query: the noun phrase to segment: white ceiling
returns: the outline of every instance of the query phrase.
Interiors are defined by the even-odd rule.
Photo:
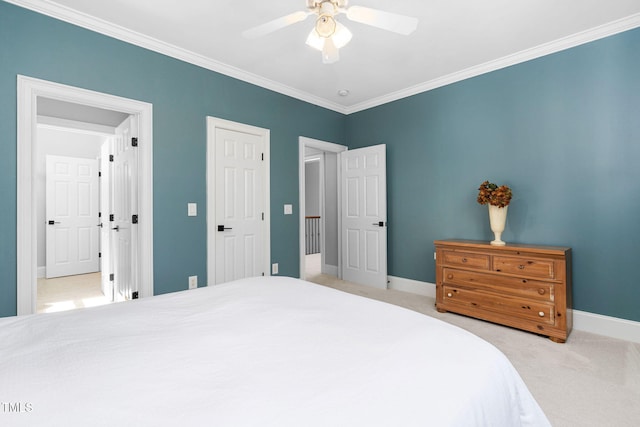
[[[105,109],[58,100],[42,97],[38,97],[37,102],[37,112],[38,116],[69,120],[76,122],[96,124],[108,127],[115,128],[121,124],[130,114]]]
[[[353,32],[353,40],[340,51],[340,61],[334,64],[323,64],[319,52],[305,45],[305,39],[313,25],[313,17],[258,39],[250,40],[241,37],[244,30],[295,11],[305,10],[306,0],[105,0],[97,1],[75,0],[5,0],[13,3],[279,92],[347,114],[590,41],[640,26],[640,0],[350,0],[349,5],[360,5],[419,18],[418,30],[407,37],[349,21],[342,14],[338,19]],[[341,98],[337,92],[347,88],[349,95]]]

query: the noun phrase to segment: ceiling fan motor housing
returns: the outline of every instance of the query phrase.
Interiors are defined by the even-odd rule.
[[[334,13],[338,12],[338,9],[342,9],[347,6],[348,0],[307,0],[307,8],[315,12],[320,13],[327,13],[323,11],[323,7],[326,8],[328,7],[334,10]]]

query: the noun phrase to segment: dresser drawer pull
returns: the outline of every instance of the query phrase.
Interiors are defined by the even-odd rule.
[[[467,262],[467,259],[466,258],[462,258],[462,262],[465,263]]]
[[[448,274],[447,277],[449,279],[453,279],[453,274]]]
[[[537,314],[541,317],[545,317],[545,313],[542,311],[541,311]]]
[[[538,291],[539,295],[544,295],[546,291],[544,290],[546,289],[540,288]]]
[[[452,293],[448,292],[450,293],[447,293],[448,298],[449,297],[452,297],[453,296]]]
[[[526,267],[524,265],[520,265],[517,267],[521,270],[522,270]]]

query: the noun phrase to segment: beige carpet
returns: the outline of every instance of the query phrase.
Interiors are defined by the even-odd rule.
[[[434,306],[435,301],[431,298],[394,290],[381,290],[338,280],[334,277],[319,274],[319,268],[313,256],[307,259],[307,280],[337,289],[394,304],[434,317],[463,328],[490,342],[507,355],[554,426],[587,427],[607,427],[640,426],[640,344],[605,337],[581,331],[573,330],[566,344],[557,344],[544,337],[510,328],[450,313],[438,313]]]

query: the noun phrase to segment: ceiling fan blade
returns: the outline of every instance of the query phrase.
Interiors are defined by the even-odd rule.
[[[347,16],[350,20],[379,28],[404,35],[408,35],[416,30],[418,22],[417,18],[392,13],[360,6],[353,6],[347,9]]]
[[[304,21],[310,13],[303,11],[299,11],[273,20],[245,31],[241,34],[246,38],[252,39],[263,36],[272,32],[276,31],[289,25]]]

